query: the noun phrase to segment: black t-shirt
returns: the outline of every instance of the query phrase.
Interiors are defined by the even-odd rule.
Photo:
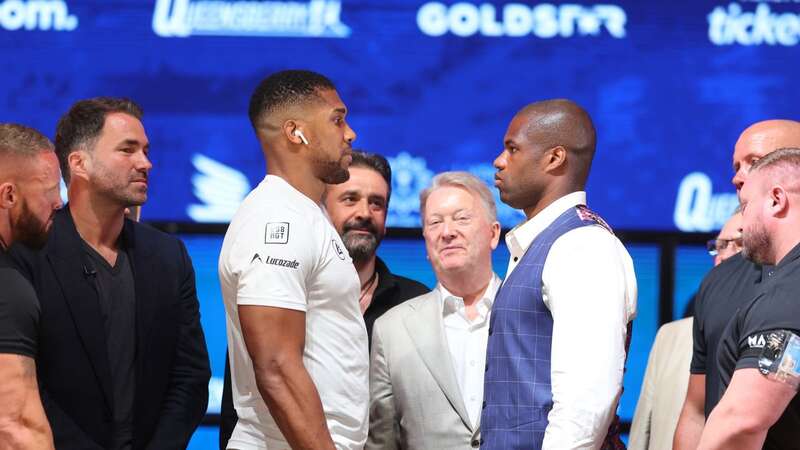
[[[91,247],[85,245],[85,251],[92,265],[91,271],[94,275],[101,313],[104,320],[106,340],[111,374],[113,396],[114,438],[113,448],[117,450],[130,449],[133,443],[133,414],[135,390],[135,308],[135,287],[133,274],[125,251],[119,251],[113,267]]]
[[[745,259],[741,254],[736,254],[712,269],[704,279],[696,297],[693,331],[693,354],[690,369],[691,374],[705,374],[705,415],[708,416],[721,397],[716,352],[725,327],[735,315],[738,309],[753,299],[757,294],[758,286],[768,269],[764,269]]]
[[[747,368],[759,368],[758,360],[769,339],[769,331],[786,330],[800,336],[800,245],[797,245],[774,269],[768,280],[763,282],[759,293],[755,299],[741,309],[726,328],[719,346],[718,353],[720,397],[729,384],[735,370]],[[763,449],[797,449],[800,444],[800,399],[796,396],[791,402],[779,420],[769,431]]]
[[[35,358],[37,351],[40,305],[34,290],[30,283],[18,270],[5,251],[0,248],[0,353],[16,354]]]

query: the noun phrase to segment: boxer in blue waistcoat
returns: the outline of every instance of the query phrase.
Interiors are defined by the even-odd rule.
[[[636,310],[636,281],[630,256],[605,222],[586,207],[585,186],[595,149],[596,137],[591,119],[584,109],[569,100],[549,100],[528,105],[514,117],[505,135],[503,151],[495,161],[497,186],[502,202],[525,212],[527,220],[509,232],[506,239],[511,256],[505,282],[497,295],[492,313],[487,352],[483,410],[481,417],[481,448],[491,450],[538,449],[623,449],[615,412],[622,389],[622,378],[630,336],[630,326]]]

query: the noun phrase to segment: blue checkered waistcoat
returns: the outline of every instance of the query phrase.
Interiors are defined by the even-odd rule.
[[[480,421],[482,450],[541,449],[549,413],[552,407],[551,372],[551,346],[553,319],[542,298],[542,274],[544,263],[552,245],[560,236],[576,228],[592,225],[608,226],[582,205],[567,210],[536,237],[512,273],[506,279],[496,296],[491,315],[484,382],[484,407]]]

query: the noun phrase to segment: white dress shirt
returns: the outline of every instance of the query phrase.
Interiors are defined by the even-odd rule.
[[[549,415],[542,449],[597,449],[602,444],[614,415],[621,391],[625,359],[626,326],[636,315],[637,284],[630,255],[618,239],[601,226],[586,226],[569,231],[558,238],[551,247],[543,268],[542,279],[542,299],[554,318],[551,348],[551,385],[553,397],[553,407]],[[505,238],[511,255],[506,277],[511,274],[534,239],[566,210],[586,203],[586,192],[579,191],[567,195],[552,203],[535,216],[510,231]]]
[[[463,298],[457,297],[448,291],[441,283],[437,285],[441,300],[443,327],[458,385],[466,408],[473,426],[477,426],[482,410],[484,379],[490,312],[496,294],[502,282],[498,275],[493,275],[492,279],[479,300],[475,304],[478,315],[473,321],[468,318]]]

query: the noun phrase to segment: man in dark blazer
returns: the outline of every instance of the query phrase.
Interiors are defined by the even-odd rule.
[[[56,215],[49,240],[44,249],[35,253],[18,246],[13,253],[33,283],[41,304],[40,336],[37,369],[43,402],[57,449],[184,449],[206,412],[210,371],[204,336],[200,324],[193,268],[185,247],[180,240],[125,218],[125,207],[140,205],[147,199],[147,175],[152,166],[148,158],[148,141],[141,122],[141,108],[127,99],[97,98],[77,102],[59,121],[56,136],[56,150],[68,190],[69,205]]]

